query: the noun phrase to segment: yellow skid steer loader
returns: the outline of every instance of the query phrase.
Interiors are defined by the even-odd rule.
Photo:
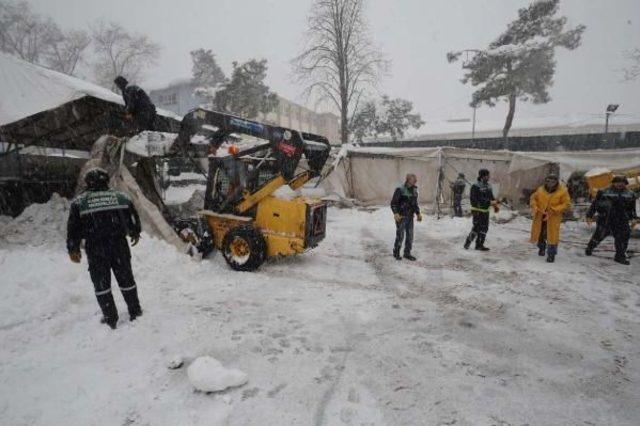
[[[223,113],[196,108],[184,117],[176,143],[177,148],[187,150],[192,138],[197,135],[208,139],[210,150],[204,209],[200,214],[209,226],[212,246],[221,251],[226,261],[234,270],[251,271],[256,269],[268,258],[298,254],[314,247],[325,237],[327,207],[325,202],[300,196],[277,198],[273,193],[287,184],[292,190],[297,190],[310,180],[320,175],[329,155],[330,147],[328,140],[321,136],[276,126],[269,125]],[[257,141],[254,146],[240,151],[232,144],[228,154],[218,152],[221,145],[236,135],[249,135]],[[303,155],[306,161],[301,162]]]

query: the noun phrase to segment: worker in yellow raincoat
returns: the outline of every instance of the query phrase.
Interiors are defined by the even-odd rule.
[[[530,202],[530,206],[532,210],[533,219],[531,231],[531,242],[536,243],[539,249],[539,255],[543,256],[547,253],[547,262],[554,262],[557,251],[560,233],[560,228],[563,212],[571,206],[571,199],[566,186],[560,184],[557,175],[551,174],[545,178],[545,184],[541,186],[531,195]]]

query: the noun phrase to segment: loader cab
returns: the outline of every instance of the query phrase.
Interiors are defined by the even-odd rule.
[[[233,208],[242,197],[243,193],[248,192],[253,193],[267,183],[273,180],[279,173],[276,167],[267,165],[261,167],[254,173],[256,165],[249,161],[242,161],[230,156],[221,158],[210,158],[210,161],[205,198],[205,209],[215,211],[222,213],[233,213]]]

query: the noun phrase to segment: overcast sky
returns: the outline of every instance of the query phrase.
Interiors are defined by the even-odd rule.
[[[289,61],[299,51],[311,0],[29,0],[36,12],[53,17],[63,28],[86,28],[97,19],[112,20],[131,30],[146,34],[164,47],[159,65],[150,72],[142,86],[157,87],[177,78],[190,76],[189,51],[200,47],[212,49],[226,73],[230,70],[232,60],[242,61],[252,58],[266,58],[269,62],[268,84],[281,95],[300,102],[301,89],[291,82]],[[467,48],[482,48],[495,38],[517,14],[517,9],[528,4],[525,0],[370,0],[367,11],[373,38],[392,62],[391,74],[383,80],[379,92],[411,100],[427,122],[431,120],[468,117],[472,114],[468,105],[472,88],[462,86],[460,65],[446,63],[446,51]],[[558,50],[555,84],[551,91],[552,101],[546,105],[518,104],[516,119],[573,114],[603,115],[607,103],[621,103],[620,113],[640,119],[640,82],[623,83],[621,71],[626,62],[624,51],[640,46],[640,0],[562,0],[561,11],[573,26],[581,23],[587,26],[581,47],[571,52]],[[503,119],[507,106],[501,104],[492,110],[484,107],[477,113],[480,120]]]

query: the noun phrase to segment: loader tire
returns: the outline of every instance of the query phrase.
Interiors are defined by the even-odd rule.
[[[230,267],[237,271],[253,271],[260,267],[266,258],[266,243],[264,238],[261,233],[251,226],[241,226],[231,230],[224,236],[222,250],[224,258]]]

